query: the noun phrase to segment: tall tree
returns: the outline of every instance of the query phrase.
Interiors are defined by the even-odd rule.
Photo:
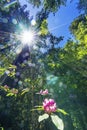
[[[36,19],[37,24],[34,27],[31,23],[32,18],[29,15],[29,11],[25,11],[26,7],[26,5],[25,4],[22,8],[19,4],[15,6],[15,9],[12,5],[9,9],[2,10],[2,7],[0,14],[1,14],[0,19],[1,19],[0,24],[0,39],[1,43],[0,50],[0,58],[1,62],[0,67],[1,74],[0,79],[1,85],[8,85],[13,91],[12,87],[17,88],[19,89],[19,93],[23,88],[24,90],[28,89],[29,91],[26,95],[24,92],[23,96],[20,96],[16,98],[15,97],[9,98],[11,97],[6,97],[4,92],[0,91],[1,97],[0,102],[2,105],[0,108],[0,123],[6,130],[11,128],[12,129],[18,129],[16,130],[25,129],[29,129],[33,130],[44,129],[44,126],[37,123],[37,117],[38,113],[36,112],[32,112],[30,111],[36,104],[38,101],[40,104],[40,99],[35,93],[41,89],[44,85],[46,82],[46,75],[43,62],[41,60],[42,56],[43,58],[43,53],[45,53],[49,50],[54,48],[55,44],[59,44],[59,42],[64,38],[60,37],[58,38],[52,35],[49,31],[47,27],[47,22],[46,18],[48,17],[48,13],[50,13],[43,10],[41,11],[43,12],[38,13]],[[33,30],[35,34],[35,38],[31,46],[26,45],[22,45],[21,38],[22,38],[21,33],[22,32],[28,28]],[[17,49],[19,49],[19,51],[17,54]],[[10,121],[11,123],[12,124],[8,125]],[[10,120],[13,119],[13,121]],[[35,46],[34,44],[35,41]]]

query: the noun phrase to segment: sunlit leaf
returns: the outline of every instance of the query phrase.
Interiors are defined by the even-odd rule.
[[[17,4],[18,1],[16,0],[12,0],[14,1],[9,2],[4,5],[4,9],[10,8],[12,6],[16,4]]]
[[[57,128],[59,130],[64,130],[64,126],[63,122],[57,115],[53,114],[51,116],[52,121]]]
[[[57,112],[60,112],[65,115],[67,115],[69,114],[62,109],[57,109]]]
[[[15,65],[11,65],[10,63],[9,69],[16,69],[16,66]]]
[[[46,18],[45,20],[43,20],[41,25],[39,34],[42,35],[47,35],[48,33],[47,22]]]
[[[4,128],[2,127],[0,127],[1,130],[4,130]]]
[[[3,68],[0,68],[0,74],[2,75],[5,71],[7,69]]]
[[[11,93],[9,93],[5,96],[13,96],[15,94]]]
[[[0,68],[0,71],[4,71],[6,69],[4,68]]]
[[[21,95],[25,94],[25,93],[29,92],[29,88],[25,88],[24,90],[23,88]]]
[[[42,108],[44,106],[34,106],[37,108]]]
[[[34,110],[40,111],[44,110],[43,107],[44,106],[39,106],[35,108],[30,111],[36,111]]]
[[[45,113],[45,114],[39,116],[38,121],[39,122],[40,122],[48,118],[49,116],[49,115]]]

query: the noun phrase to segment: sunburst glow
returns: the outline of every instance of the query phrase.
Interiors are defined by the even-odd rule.
[[[23,44],[31,44],[31,43],[34,38],[34,33],[31,31],[24,31],[21,36],[21,40]]]

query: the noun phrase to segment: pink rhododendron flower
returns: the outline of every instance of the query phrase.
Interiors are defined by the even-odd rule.
[[[18,92],[18,89],[13,88],[12,90],[11,88],[11,92],[15,94],[19,93]]]
[[[10,90],[9,89],[9,88],[6,84],[4,87],[5,92],[6,91]]]
[[[40,90],[40,92],[38,93],[35,94],[46,95],[48,94],[48,89],[44,89],[46,90]]]
[[[47,95],[48,93],[48,89],[43,90],[45,91],[41,90],[40,93],[42,95]]]
[[[57,108],[56,103],[54,100],[55,99],[45,99],[43,103],[43,107],[46,113],[47,112],[49,114],[56,111]]]

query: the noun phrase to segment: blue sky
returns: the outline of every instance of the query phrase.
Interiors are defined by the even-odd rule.
[[[78,0],[74,0],[71,2],[70,2],[71,0],[67,0],[67,2],[66,6],[61,6],[61,7],[55,15],[55,16],[51,13],[48,19],[48,25],[50,32],[51,32],[56,36],[62,36],[60,35],[64,36],[64,40],[61,42],[61,46],[62,46],[66,43],[67,39],[71,37],[70,30],[69,32],[69,27],[71,23],[76,17],[80,15],[79,12],[76,7],[77,7],[77,4]],[[28,8],[30,11],[30,15],[35,17],[35,15],[38,10],[37,8],[32,8],[32,6],[28,4]],[[22,5],[25,4],[26,4],[26,0],[20,0],[20,1]]]
[[[76,7],[77,7],[77,1],[79,0],[73,0],[72,4],[71,2],[70,4],[70,0],[68,0],[67,5],[66,6],[62,6],[59,10],[55,15],[54,17],[53,14],[50,14],[48,21],[48,26],[51,31],[55,36],[59,36],[63,35],[64,37],[64,41],[60,43],[63,44],[67,41],[67,40],[70,36],[71,38],[70,30],[69,32],[69,27],[71,23],[76,17],[80,15],[79,12]]]

